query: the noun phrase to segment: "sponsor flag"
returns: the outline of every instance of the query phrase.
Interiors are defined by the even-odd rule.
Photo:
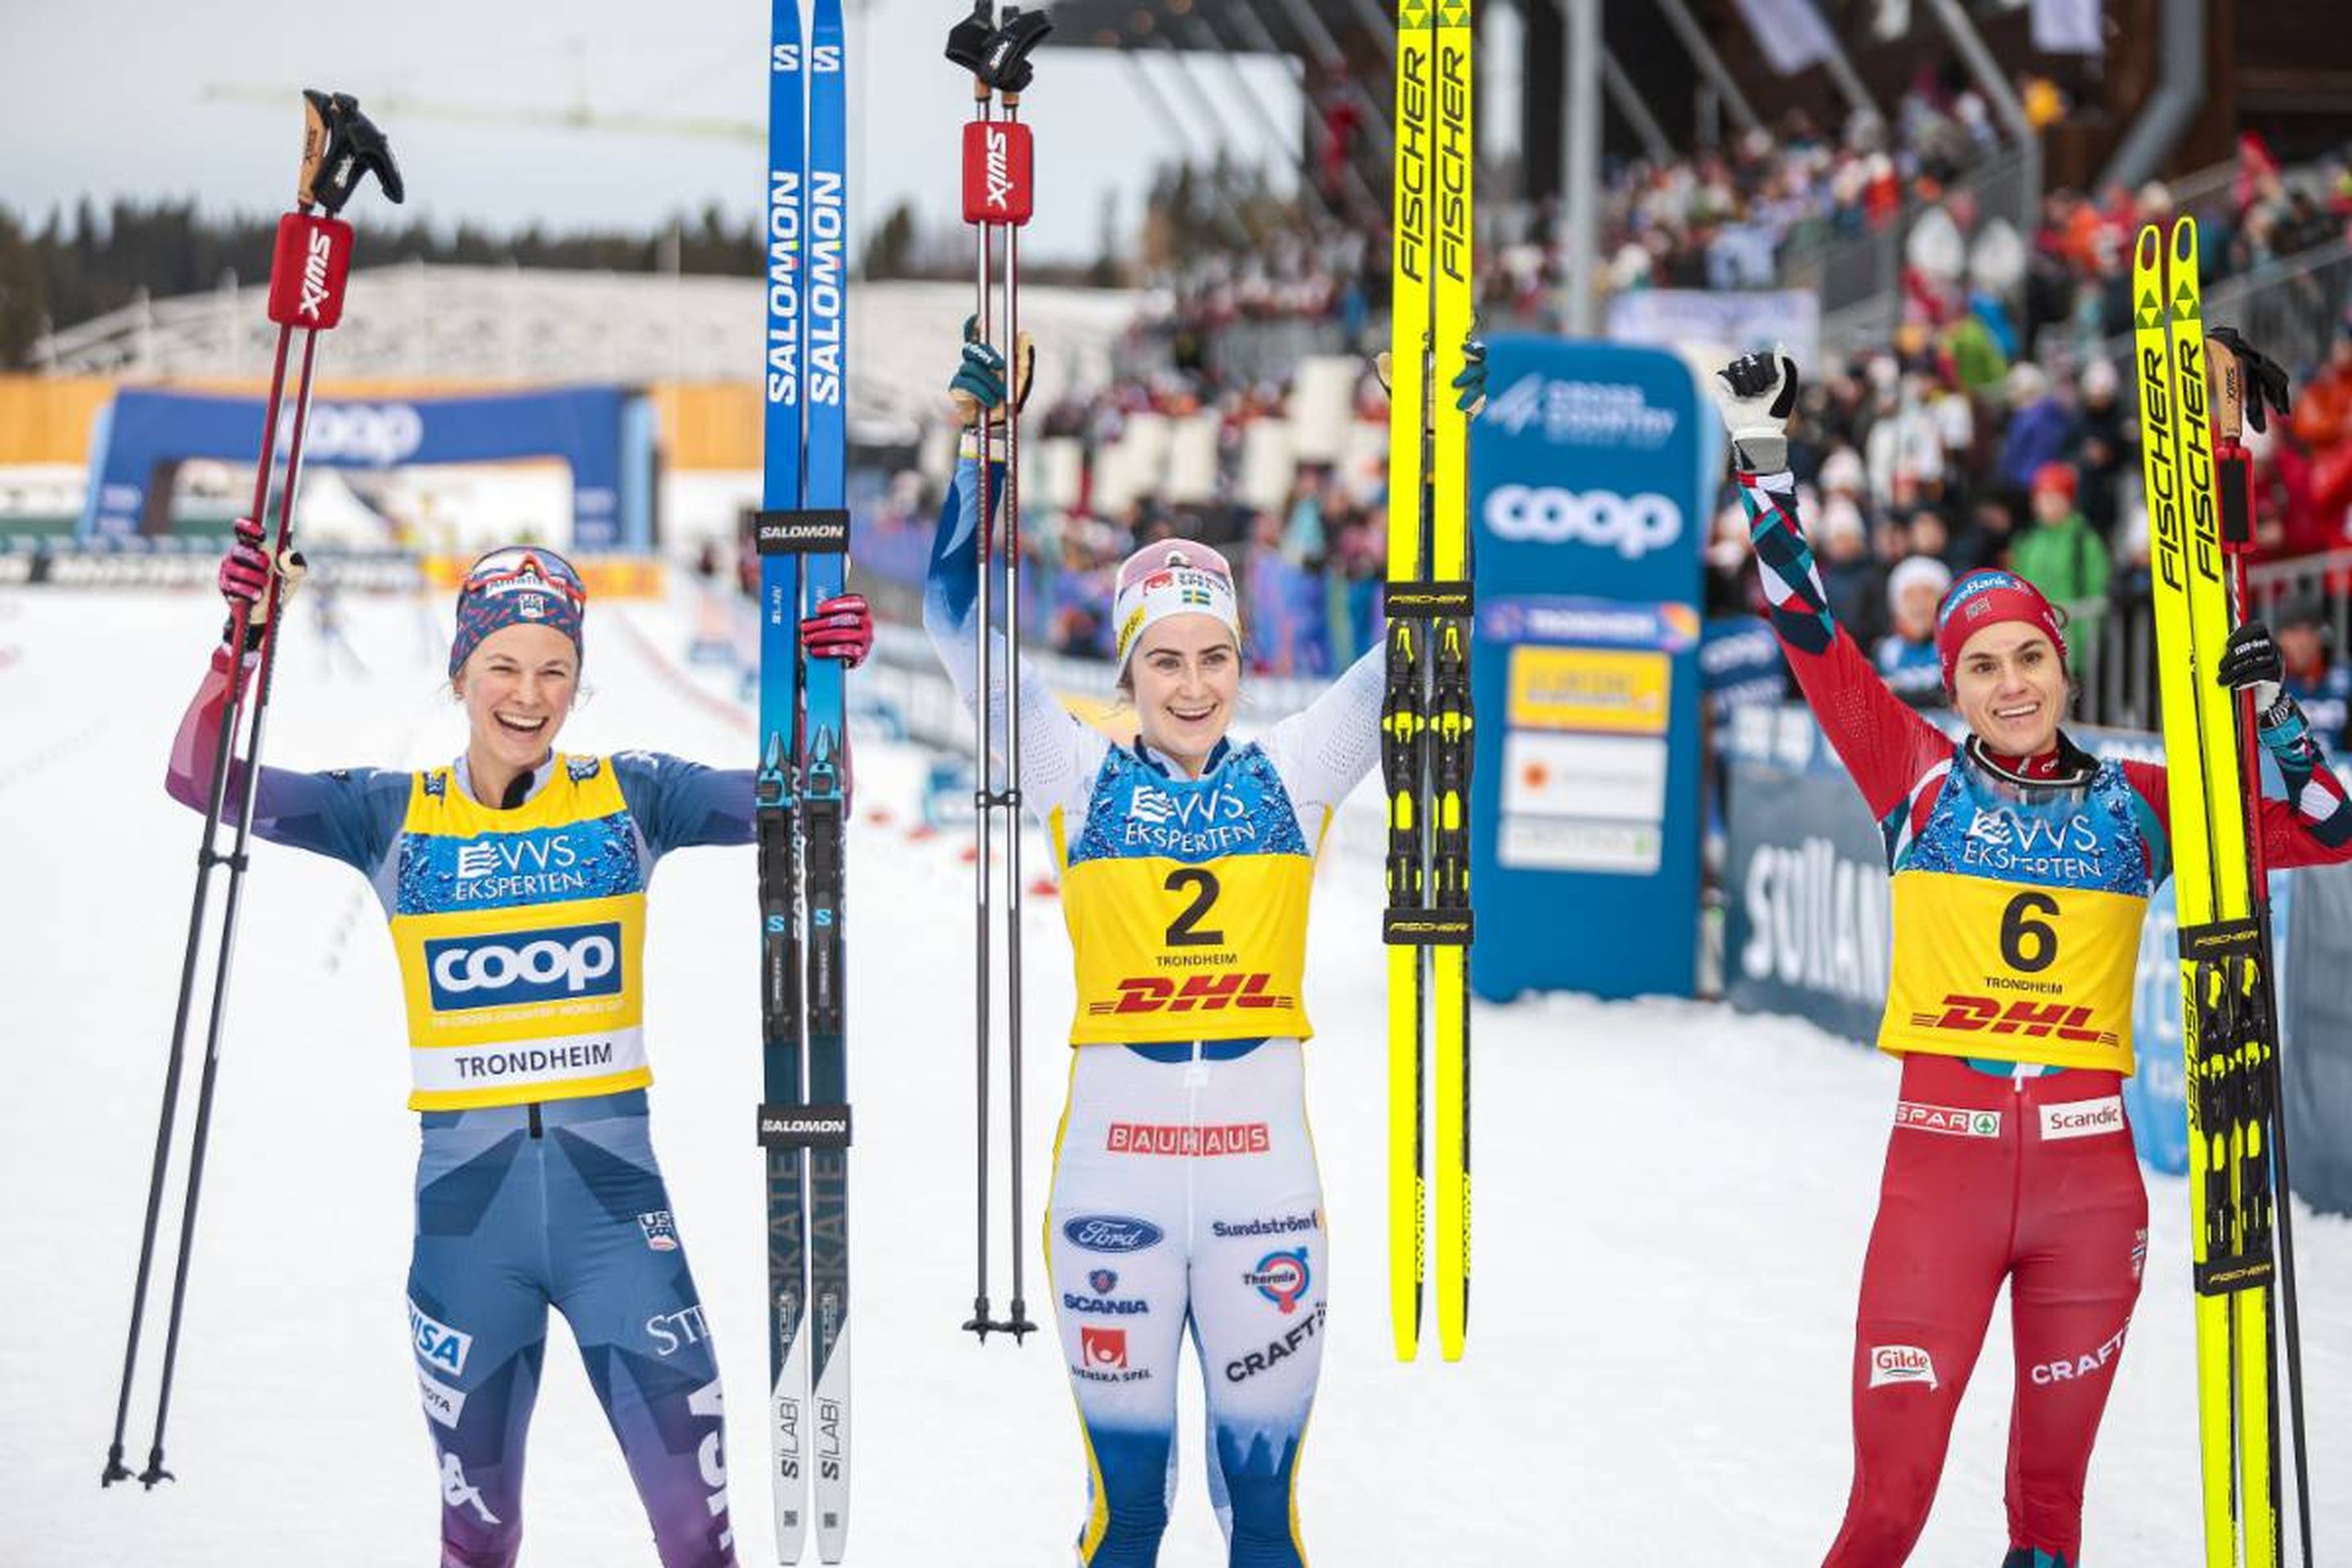
[[[1837,49],[1827,26],[1811,0],[1733,0],[1770,68],[1782,76],[1795,75],[1834,55]]]
[[[2032,47],[2043,53],[2098,56],[2104,54],[2101,0],[2032,0],[2031,20]]]

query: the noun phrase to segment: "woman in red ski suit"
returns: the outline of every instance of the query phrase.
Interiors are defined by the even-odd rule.
[[[2147,1245],[2147,1200],[2119,1089],[2132,1069],[2132,984],[2147,897],[2171,871],[2166,771],[2160,765],[2093,759],[2059,729],[2072,692],[2059,617],[2033,586],[2004,571],[1974,571],[1952,584],[1938,608],[1937,643],[1948,694],[1971,732],[1955,742],[1892,693],[1832,614],[1801,529],[1784,445],[1797,369],[1784,355],[1749,355],[1715,377],[1773,626],[1807,702],[1880,824],[1893,879],[1893,965],[1878,1044],[1905,1063],[1857,1311],[1852,1390],[1856,1465],[1845,1516],[1825,1568],[1883,1568],[1906,1561],[1933,1501],[1953,1421],[2004,1279],[2010,1282],[2017,1359],[2006,1489],[2010,1549],[2002,1568],[2072,1568],[2079,1560],[2084,1477],[2138,1293]],[[2261,842],[2273,867],[2352,860],[2352,808],[2282,681],[2281,658],[2266,630],[2252,622],[2234,634],[2218,673],[2227,685],[2254,689],[2261,739],[2284,774],[2287,800],[2260,802]]]

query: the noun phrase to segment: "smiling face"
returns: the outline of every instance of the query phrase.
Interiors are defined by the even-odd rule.
[[[1231,628],[1216,617],[1202,614],[1178,614],[1156,622],[1144,634],[1126,672],[1145,744],[1196,777],[1229,727],[1241,678],[1240,661]]]
[[[2053,744],[2070,690],[2064,662],[2048,636],[2037,627],[2016,622],[2000,622],[1976,633],[1962,645],[1953,670],[1953,701],[1974,733],[1992,751],[2013,757],[2031,757],[2048,752]]]
[[[453,683],[467,712],[471,734],[469,755],[514,773],[530,771],[547,758],[575,699],[579,669],[579,651],[570,638],[548,626],[520,622],[489,634],[472,652]]]

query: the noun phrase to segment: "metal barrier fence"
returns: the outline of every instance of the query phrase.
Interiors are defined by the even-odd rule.
[[[2352,300],[2352,241],[2339,241],[2264,265],[2211,284],[2203,290],[2202,310],[2206,321],[2235,327],[2252,343],[2300,378],[2325,360]],[[2132,363],[2132,338],[2122,333],[2103,342],[2096,352],[2119,368]]]
[[[2075,715],[2083,722],[2116,728],[2158,731],[2161,721],[2152,606],[2137,595],[2119,604],[2066,605],[2072,622],[2079,626],[2090,615],[2099,617],[2095,635],[2076,642],[2076,675],[2082,686]],[[2275,624],[2290,606],[2316,607],[2336,650],[2352,647],[2352,547],[2325,553],[2254,564],[2248,571],[2249,616]]]
[[[1782,287],[1812,289],[1822,298],[1823,349],[1841,354],[1885,345],[1895,326],[1900,304],[1906,253],[1913,231],[1928,212],[1949,209],[1956,202],[1971,203],[1983,217],[2000,216],[2021,226],[2021,237],[2031,237],[2032,207],[2039,195],[2030,189],[2030,159],[2019,149],[2006,147],[1957,179],[1937,202],[1910,208],[1884,228],[1867,233],[1792,241],[1781,250],[1779,269]]]

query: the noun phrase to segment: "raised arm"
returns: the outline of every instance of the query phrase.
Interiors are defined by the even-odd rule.
[[[2328,764],[2325,752],[2294,697],[2284,690],[2284,658],[2265,625],[2253,620],[2233,632],[2216,673],[2221,685],[2252,693],[2258,740],[2278,767],[2284,785],[2284,799],[2260,798],[2257,812],[2265,862],[2279,868],[2352,860],[2352,800]]]
[[[1385,650],[1378,642],[1354,662],[1307,708],[1282,720],[1269,730],[1262,743],[1301,811],[1316,805],[1334,809],[1379,762]]]
[[[263,766],[256,784],[253,830],[261,839],[335,858],[371,876],[389,847],[404,809],[408,775],[360,768],[316,774]],[[207,810],[222,728],[232,691],[243,691],[253,677],[263,626],[249,625],[245,646],[232,648],[228,640],[236,625],[234,616],[173,739],[164,782],[167,795],[197,812]],[[219,574],[221,592],[231,602],[259,606],[271,567],[259,548],[261,529],[242,518]],[[233,817],[246,783],[245,768],[233,761],[224,795],[224,813]]]
[[[1793,477],[1786,468],[1785,424],[1797,395],[1796,367],[1786,356],[1750,355],[1714,377],[1714,394],[1730,431],[1735,470],[1773,628],[1808,704],[1876,818],[1883,819],[1906,802],[1917,784],[1951,757],[1953,743],[1891,690],[1849,633],[1835,622],[1801,525]]]

